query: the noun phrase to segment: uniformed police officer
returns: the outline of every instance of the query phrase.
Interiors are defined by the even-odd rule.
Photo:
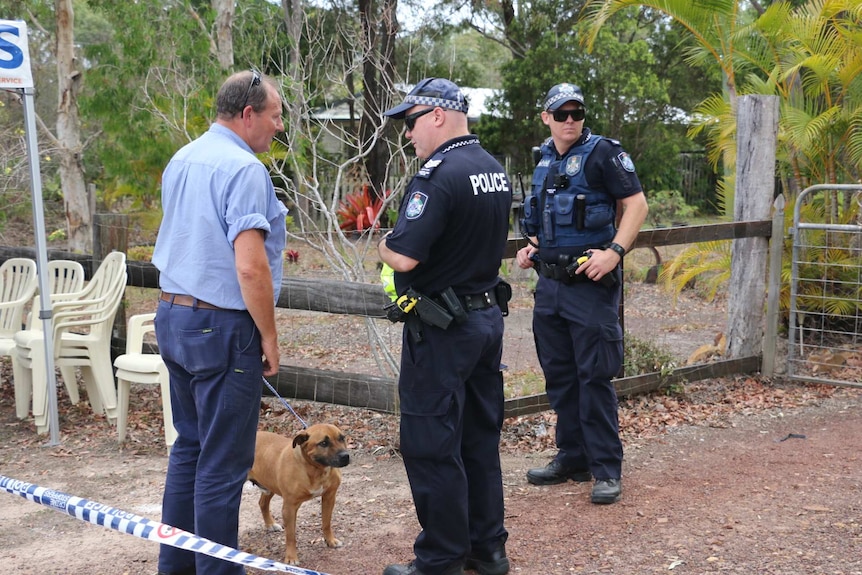
[[[415,560],[406,565],[388,565],[383,575],[461,575],[464,568],[475,569],[482,575],[504,575],[510,569],[505,550],[504,504],[499,449],[504,400],[501,370],[503,323],[498,273],[506,242],[512,188],[502,166],[480,146],[479,140],[468,132],[468,103],[458,86],[445,79],[429,78],[419,82],[402,103],[383,113],[388,117],[405,120],[407,137],[424,163],[407,188],[394,229],[379,243],[379,257],[395,270],[395,286],[407,312],[402,348],[399,388],[401,419],[400,444],[421,531],[414,543]],[[432,301],[441,304],[439,310],[419,309]],[[452,316],[447,323],[441,309]]]
[[[535,267],[539,274],[535,295],[533,327],[539,360],[544,373],[549,404],[557,414],[556,433],[557,455],[547,466],[528,470],[528,482],[538,485],[561,484],[569,479],[583,483],[595,478],[590,501],[599,504],[615,503],[621,496],[622,443],[619,436],[617,396],[611,379],[619,373],[623,355],[623,336],[618,316],[621,288],[620,265],[626,250],[632,246],[649,210],[632,161],[618,141],[596,135],[583,126],[587,108],[580,87],[565,83],[553,86],[543,100],[542,121],[549,127],[551,135],[540,147],[541,155],[532,177],[532,194],[525,202],[522,229],[531,244],[518,251],[517,262],[521,268]]]

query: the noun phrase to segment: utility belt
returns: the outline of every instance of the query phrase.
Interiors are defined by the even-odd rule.
[[[566,285],[577,283],[584,283],[594,281],[582,273],[577,275],[574,271],[589,259],[590,254],[585,251],[582,255],[578,256],[563,254],[558,255],[558,263],[547,263],[537,258],[533,260],[534,266],[538,273],[544,277],[556,280]],[[616,268],[610,272],[604,275],[598,282],[607,287],[614,287],[617,283],[617,277]]]
[[[461,324],[467,320],[469,312],[486,309],[498,305],[503,316],[508,316],[508,302],[511,298],[511,285],[500,279],[495,287],[483,293],[464,295],[456,295],[451,286],[442,291],[437,297],[428,297],[411,288],[407,289],[405,293],[384,308],[388,319],[393,322],[406,322],[416,341],[422,341],[421,323],[434,326],[444,330],[448,329],[453,323]]]

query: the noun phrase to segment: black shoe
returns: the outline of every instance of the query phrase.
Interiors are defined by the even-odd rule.
[[[496,550],[489,554],[485,553],[472,553],[467,556],[465,563],[465,569],[470,570],[475,570],[481,575],[506,575],[510,568],[509,560],[506,556],[505,547],[501,545]]]
[[[549,485],[565,483],[569,478],[576,482],[587,482],[591,480],[592,476],[589,470],[567,468],[556,459],[544,467],[529,469],[526,475],[528,482],[535,485]]]
[[[611,504],[617,502],[621,497],[621,479],[604,479],[596,481],[592,489],[591,498],[592,503],[597,504]]]
[[[383,575],[425,575],[423,571],[419,570],[415,565],[415,561],[412,561],[406,565],[395,564],[387,566],[383,571]],[[440,575],[464,575],[463,567],[459,564],[455,564],[444,571]]]

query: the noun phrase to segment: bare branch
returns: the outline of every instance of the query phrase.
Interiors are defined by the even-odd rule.
[[[189,14],[197,23],[203,34],[209,39],[210,47],[210,54],[217,58],[219,54],[218,47],[213,36],[203,20],[190,4],[186,6]]]

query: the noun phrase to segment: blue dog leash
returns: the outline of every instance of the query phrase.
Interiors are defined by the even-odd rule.
[[[261,377],[263,381],[269,389],[281,402],[297,419],[301,423],[304,428],[309,428],[307,424],[294,410],[278,393],[275,389],[268,381],[265,377]]]

